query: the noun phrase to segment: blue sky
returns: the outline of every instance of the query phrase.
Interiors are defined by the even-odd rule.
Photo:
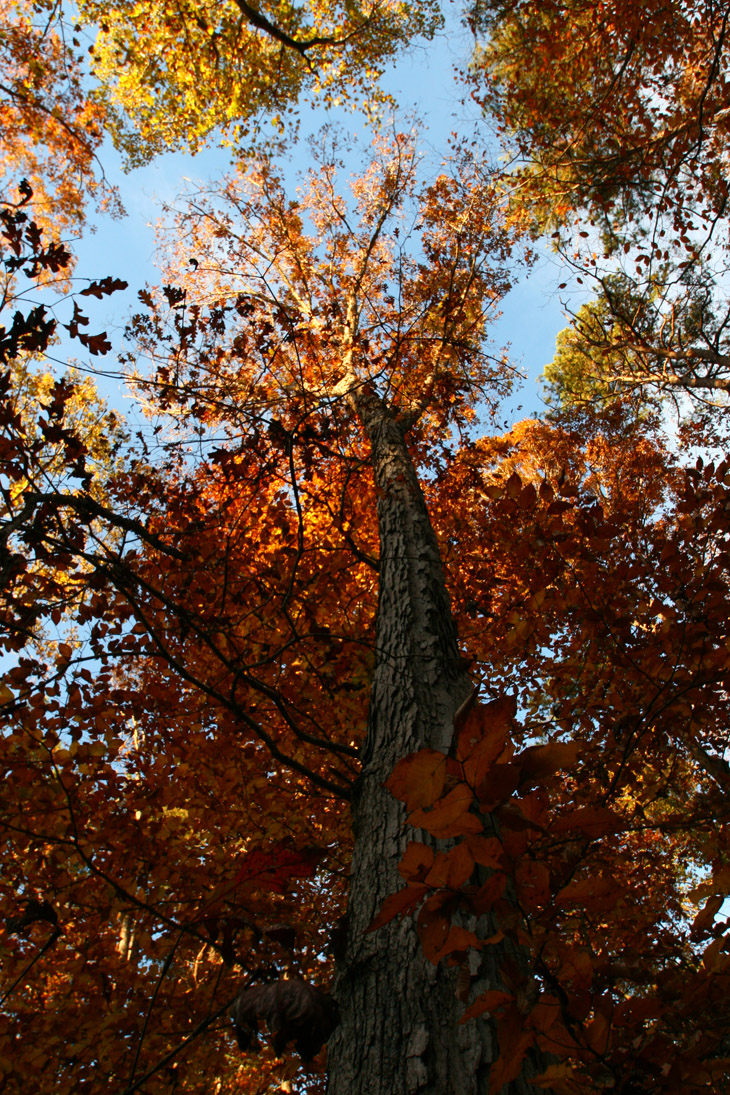
[[[118,186],[128,215],[117,222],[107,217],[91,217],[92,229],[73,247],[78,255],[77,273],[82,277],[98,278],[110,275],[128,280],[129,289],[92,308],[92,328],[106,328],[113,342],[117,342],[126,317],[135,305],[137,291],[147,283],[156,283],[154,222],[159,218],[161,201],[173,202],[190,182],[209,181],[224,172],[231,162],[225,152],[211,148],[194,157],[180,152],[162,156],[146,167],[124,174],[118,153],[108,144],[100,155],[107,177]],[[446,153],[450,132],[487,136],[486,126],[475,106],[461,102],[462,89],[454,77],[454,67],[467,62],[473,41],[453,13],[447,17],[446,31],[432,43],[414,47],[383,79],[384,86],[396,97],[403,117],[415,113],[421,120],[423,150],[437,162]],[[522,391],[505,407],[504,420],[517,420],[540,411],[542,405],[537,378],[545,364],[553,357],[556,335],[567,323],[555,288],[562,278],[556,263],[546,252],[527,278],[523,277],[502,303],[502,317],[494,328],[494,341],[499,347],[509,345],[513,362],[529,377]],[[303,136],[316,131],[324,121],[334,120],[348,133],[365,130],[361,117],[343,112],[326,113],[305,109],[302,122]],[[127,413],[132,409],[119,380],[111,377],[99,381],[103,395]],[[306,146],[303,141],[292,149],[287,170],[293,182],[297,167],[305,164]],[[111,355],[93,362],[103,368],[115,369]],[[61,356],[68,351],[65,343],[60,349]]]

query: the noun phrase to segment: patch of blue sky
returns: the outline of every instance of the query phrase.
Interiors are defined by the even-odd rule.
[[[210,147],[195,155],[177,151],[160,156],[146,166],[125,173],[120,156],[108,141],[99,156],[108,180],[118,187],[127,215],[120,220],[93,214],[83,237],[72,244],[78,257],[76,273],[81,287],[85,278],[117,277],[127,281],[130,288],[94,305],[91,331],[105,330],[117,351],[121,345],[125,321],[135,306],[137,292],[160,278],[156,263],[155,225],[161,217],[163,204],[173,204],[189,188],[212,183],[232,167],[230,151],[215,146],[213,138]],[[445,27],[431,43],[414,44],[384,76],[381,83],[399,104],[395,125],[409,128],[417,118],[426,175],[442,170],[452,134],[486,143],[497,159],[501,152],[480,112],[468,95],[457,71],[468,66],[474,39],[461,20],[456,4],[447,6]],[[556,335],[567,323],[556,289],[561,274],[556,262],[545,252],[527,277],[520,278],[501,304],[501,316],[491,329],[495,348],[508,347],[511,360],[525,378],[525,384],[505,403],[499,424],[509,424],[542,408],[538,376],[553,355]],[[337,126],[345,137],[368,141],[363,115],[339,109],[323,111],[315,106],[302,109],[300,135],[281,159],[285,183],[294,190],[298,173],[307,167],[308,141],[325,123]],[[100,393],[127,417],[137,418],[114,352],[105,358],[91,358],[61,332],[62,338],[53,355],[59,366],[71,358],[96,375]],[[352,172],[359,164],[353,159]]]

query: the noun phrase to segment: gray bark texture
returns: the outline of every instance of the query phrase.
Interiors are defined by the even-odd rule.
[[[385,403],[373,392],[361,391],[353,402],[371,444],[376,487],[380,541],[380,579],[375,666],[362,775],[353,801],[354,851],[349,902],[347,952],[338,966],[335,993],[342,1012],[341,1024],[328,1044],[329,1095],[487,1095],[490,1062],[497,1051],[488,1021],[459,1022],[465,1006],[456,999],[456,971],[441,964],[436,968],[424,958],[412,918],[398,919],[372,933],[366,932],[386,896],[404,886],[397,869],[408,840],[427,836],[404,827],[405,809],[383,786],[398,759],[426,746],[447,752],[452,740],[454,714],[473,688],[461,662],[438,546],[402,429]],[[498,985],[495,956],[489,956],[476,973],[474,992]],[[529,1089],[520,1081],[509,1089],[516,1094]]]

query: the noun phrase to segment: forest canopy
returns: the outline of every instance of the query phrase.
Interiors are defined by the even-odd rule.
[[[730,511],[726,33],[730,9],[712,3],[482,2],[455,15],[433,3],[180,4],[15,2],[4,4],[0,40],[2,317],[0,321],[0,845],[0,1092],[204,1094],[453,1095],[653,1095],[726,1092],[729,1079],[730,734]],[[228,150],[229,172],[165,208],[155,280],[127,286],[109,253],[104,276],[88,277],[73,248],[90,214],[122,216],[126,190],[104,172],[114,144],[130,172],[161,153],[207,146]],[[544,346],[544,413],[501,426],[520,368],[492,333],[505,297],[548,254],[567,319],[556,348]],[[417,47],[426,98],[431,51],[466,43],[453,91],[479,115],[432,158],[427,123],[406,123],[380,79]],[[127,396],[111,407],[93,381],[123,371]],[[303,108],[325,125],[316,141],[295,143]],[[131,315],[115,304],[125,288],[137,295]],[[295,148],[300,168],[296,189],[285,156]],[[344,104],[339,134],[325,122]]]

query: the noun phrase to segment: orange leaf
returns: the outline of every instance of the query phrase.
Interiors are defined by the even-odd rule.
[[[444,839],[483,831],[482,821],[470,810],[473,803],[473,795],[469,787],[462,784],[453,789],[447,796],[435,804],[434,808],[428,811],[421,809],[417,810],[408,818],[409,824],[417,828],[422,828],[435,837]]]
[[[492,742],[495,749],[500,740],[503,748],[511,723],[516,715],[516,697],[506,696],[490,702],[473,706],[467,716],[458,738],[457,751],[457,759],[463,762],[469,759],[477,746],[486,741]],[[495,757],[501,752],[500,748]]]
[[[459,843],[447,852],[441,852],[437,853],[433,866],[424,880],[426,884],[434,888],[440,887],[458,890],[468,881],[474,870],[475,861],[466,843]]]
[[[555,897],[555,903],[563,905],[576,904],[580,906],[590,904],[592,908],[601,907],[607,907],[615,901],[617,894],[621,891],[621,887],[612,878],[599,876],[575,879],[558,892]]]
[[[432,805],[440,796],[443,790],[446,773],[447,756],[433,749],[423,749],[398,761],[385,785],[395,797],[405,802],[409,811],[422,807]]]
[[[481,785],[503,752],[507,738],[508,728],[505,726],[498,731],[483,739],[476,744],[469,757],[464,763],[464,777],[469,786],[475,789]]]

